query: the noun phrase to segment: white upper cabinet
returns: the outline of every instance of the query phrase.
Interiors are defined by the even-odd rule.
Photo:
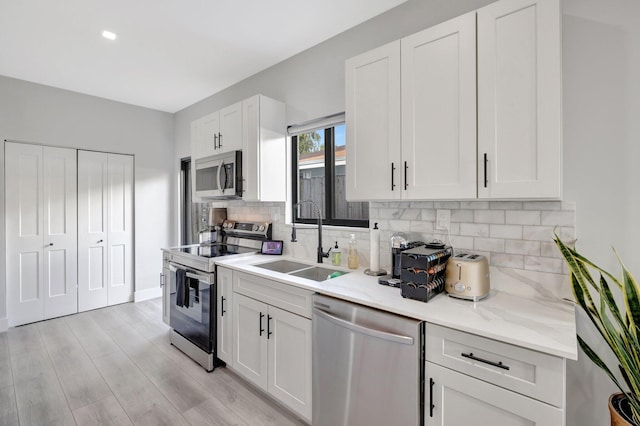
[[[559,0],[501,0],[483,8],[352,58],[346,61],[347,200],[397,200],[499,198],[538,198],[555,199],[561,197],[562,163],[560,12]]]
[[[196,120],[193,121],[191,127],[191,155],[192,161],[203,158],[235,150],[242,149],[242,103],[238,102],[230,106]]]
[[[404,187],[403,198],[413,199],[476,198],[476,75],[475,71],[476,53],[475,11],[428,29],[401,40],[402,112],[402,152],[404,172]]]
[[[290,169],[284,166],[287,162],[286,125],[286,109],[285,104],[261,95],[257,95],[242,101],[242,147],[243,153],[242,164],[244,192],[243,199],[247,201],[261,201],[282,202],[286,201],[287,189],[287,176]]]
[[[561,12],[558,0],[502,0],[478,10],[478,185],[479,198],[561,198],[562,168],[561,60]]]
[[[242,114],[242,102],[238,102],[230,106],[222,109],[219,113],[220,127],[217,142],[217,147],[214,153],[216,154],[228,152],[242,149],[242,123],[243,119]]]
[[[381,200],[401,198],[400,107],[400,41],[396,41],[347,60],[345,67],[346,113],[346,199],[351,200]]]

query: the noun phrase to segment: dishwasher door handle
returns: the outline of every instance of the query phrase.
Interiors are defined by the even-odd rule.
[[[390,341],[407,345],[414,345],[414,338],[412,337],[395,334],[382,331],[362,326],[340,318],[336,317],[318,309],[314,309],[314,313],[323,318],[340,326],[355,332]]]

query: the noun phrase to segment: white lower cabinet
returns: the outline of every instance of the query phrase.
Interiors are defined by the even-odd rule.
[[[217,302],[217,320],[216,325],[217,347],[217,357],[231,367],[233,363],[233,289],[232,285],[233,271],[229,269],[221,267],[217,267],[216,272]]]
[[[295,314],[275,306],[246,296],[235,291],[233,295],[232,311],[233,325],[233,357],[232,368],[248,380],[267,392],[306,420],[311,421],[312,335],[311,319]],[[237,272],[233,273],[234,290],[247,287],[242,284],[257,285],[263,280],[270,287],[281,287],[280,296],[287,294],[287,290],[294,290],[288,303],[295,303],[300,290],[287,285]]]
[[[472,424],[510,426],[524,425],[565,426],[566,362],[561,358],[471,334],[428,323],[425,328],[426,357],[425,378],[425,425],[430,426],[465,426]]]
[[[519,426],[529,425],[545,426],[564,425],[564,412],[560,409],[458,372],[427,362],[425,383],[427,387],[426,392],[425,417],[427,426],[457,426],[480,425]]]

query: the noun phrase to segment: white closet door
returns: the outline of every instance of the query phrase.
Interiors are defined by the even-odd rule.
[[[108,154],[108,201],[107,205],[108,233],[108,265],[107,278],[108,286],[108,305],[123,303],[132,300],[133,292],[132,260],[133,232],[133,157],[129,155]]]
[[[78,312],[77,283],[77,201],[76,175],[77,167],[76,150],[63,148],[43,147],[44,158],[43,165],[43,222],[44,247],[43,258],[44,280],[43,285],[44,295],[44,319],[66,315]]]
[[[43,270],[43,206],[42,167],[43,155],[42,146],[7,143],[5,145],[6,230],[6,267],[7,303],[9,326],[16,326],[44,319]]]
[[[107,209],[108,155],[105,153],[78,151],[78,296],[78,302],[79,312],[106,306],[108,298],[107,281]]]

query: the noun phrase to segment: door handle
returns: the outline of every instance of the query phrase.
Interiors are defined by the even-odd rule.
[[[410,345],[414,345],[414,338],[409,336],[405,336],[378,330],[367,327],[336,317],[318,309],[314,309],[312,314],[316,315],[337,325],[348,329],[352,331],[378,338],[403,344]]]
[[[430,388],[429,407],[430,417],[433,417],[433,410],[435,407],[435,405],[433,403],[433,392],[434,382],[433,378],[430,378]]]
[[[224,308],[225,297],[223,296],[221,296],[221,317],[224,316],[225,311],[226,312]]]
[[[272,333],[273,334],[270,327],[270,323],[272,318],[269,314],[267,317],[267,339],[269,339],[269,337]]]
[[[214,133],[214,150],[217,149],[218,149],[217,142],[218,137],[216,133]]]
[[[393,191],[396,185],[395,186],[394,179],[395,165],[392,161],[391,166],[391,190]]]
[[[97,243],[102,243],[103,241],[103,239],[99,240],[98,239]]]
[[[259,318],[259,336],[262,336],[262,334],[264,331],[262,323],[262,319],[264,318],[264,314],[261,312],[260,311]]]
[[[484,187],[487,188],[488,184],[487,168],[488,158],[487,153],[484,153]]]
[[[405,161],[404,164],[404,189],[407,190],[408,186],[407,176],[407,172],[408,168],[407,161]]]
[[[53,243],[49,243],[48,246],[53,246],[54,244]]]
[[[221,133],[218,133],[218,149],[221,149],[222,147],[222,142],[221,144],[222,138],[222,137]]]

